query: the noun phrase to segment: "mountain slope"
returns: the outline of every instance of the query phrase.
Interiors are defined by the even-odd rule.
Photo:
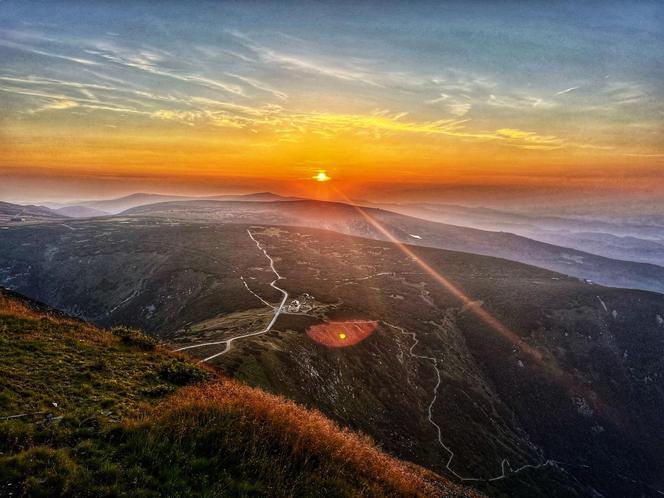
[[[129,209],[142,206],[166,202],[179,202],[211,200],[257,202],[265,202],[289,200],[296,199],[291,197],[285,197],[269,192],[260,192],[256,193],[231,195],[233,194],[206,196],[191,196],[160,194],[146,193],[136,193],[121,197],[112,199],[83,201],[67,207],[77,206],[90,208],[109,213],[116,214]]]
[[[656,238],[662,233],[661,217],[654,215],[637,217],[630,213],[622,216],[616,215],[610,222],[605,220],[606,212],[600,211],[601,217],[573,215],[568,217],[537,214],[530,215],[516,212],[501,211],[496,209],[481,207],[470,207],[457,205],[424,203],[410,204],[378,204],[366,203],[367,205],[417,217],[454,225],[470,226],[487,230],[503,230],[520,233],[538,229],[544,231],[589,232],[608,233],[620,236],[633,236],[647,238]]]
[[[227,195],[207,196],[201,199],[204,200],[214,200],[229,201],[266,202],[299,200],[295,197],[287,197],[272,193],[273,192],[259,192],[257,193],[245,194]]]
[[[0,224],[4,225],[9,224],[11,225],[22,222],[36,222],[63,219],[67,217],[43,206],[25,205],[21,205],[4,202],[0,202]]]
[[[132,329],[120,328],[109,332],[59,315],[39,305],[0,290],[0,364],[3,374],[0,384],[0,496],[310,496],[321,493],[327,496],[480,496],[471,490],[458,487],[421,468],[390,457],[380,451],[366,438],[342,429],[318,413],[307,410],[284,399],[221,378],[157,347],[153,341]]]
[[[75,204],[77,205],[87,207],[111,213],[116,213],[139,206],[147,205],[155,203],[191,200],[192,197],[183,196],[146,193],[135,193],[125,196],[111,199],[82,201]]]
[[[463,301],[394,244],[301,227],[183,222],[158,218],[113,218],[26,227],[9,230],[0,241],[0,279],[23,293],[104,325],[126,323],[167,339],[174,349],[184,347],[199,360],[214,356],[209,362],[229,375],[319,409],[339,423],[370,435],[392,453],[443,475],[479,478],[486,494],[518,497],[591,496],[594,488],[606,496],[646,496],[664,483],[664,435],[659,417],[663,409],[664,301],[660,294],[592,285],[557,273],[501,259],[410,245],[409,249],[469,297]],[[278,271],[277,287],[288,293],[287,312],[273,317],[284,295],[272,285]],[[496,318],[511,334],[477,318],[478,309]],[[239,337],[226,352],[225,341]],[[343,331],[346,343],[335,337]],[[346,320],[364,325],[343,325]]]
[[[110,213],[101,210],[86,206],[73,205],[71,206],[67,206],[55,209],[54,211],[59,214],[69,217],[76,218],[81,218],[103,216],[108,216]]]
[[[451,205],[407,205],[390,204],[374,206],[410,216],[414,216],[432,221],[493,231],[505,231],[543,242],[579,250],[614,259],[648,263],[664,266],[664,216],[655,217],[649,222],[637,223],[629,216],[624,220],[617,219],[612,223],[594,219],[535,216],[504,212],[485,208],[473,208]]]
[[[529,264],[590,280],[606,285],[664,292],[664,267],[651,264],[614,260],[577,250],[537,241],[509,233],[485,231],[471,228],[443,224],[403,215],[379,209],[363,208],[363,212],[378,222],[396,239],[409,244],[495,256]],[[126,211],[124,215],[166,217],[174,219],[217,221],[225,223],[248,223],[301,226],[331,230],[341,233],[383,240],[387,238],[363,214],[351,205],[307,200],[275,203],[256,203],[201,201],[162,203],[139,207]]]

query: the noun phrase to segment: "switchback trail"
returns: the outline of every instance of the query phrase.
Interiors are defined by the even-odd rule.
[[[225,348],[219,352],[200,360],[200,364],[209,361],[226,353],[230,350],[233,341],[264,334],[270,331],[279,316],[282,312],[289,295],[285,290],[277,286],[276,283],[283,278],[275,268],[273,259],[255,238],[249,229],[247,229],[248,236],[255,242],[257,248],[261,250],[268,260],[272,271],[276,277],[269,285],[283,294],[283,298],[278,307],[275,307],[268,303],[250,289],[243,277],[241,277],[247,289],[264,303],[274,309],[274,313],[271,320],[267,326],[261,330],[233,337],[225,340],[205,343],[188,346],[177,349],[174,351],[182,351],[202,347],[221,344],[225,344]]]

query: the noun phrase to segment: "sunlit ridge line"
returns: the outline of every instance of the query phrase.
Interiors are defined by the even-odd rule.
[[[462,302],[470,311],[512,343],[518,345],[520,348],[540,363],[543,358],[540,352],[528,344],[514,332],[509,329],[484,309],[475,305],[473,301],[460,289],[412,251],[408,246],[403,243],[394,236],[379,222],[367,213],[362,207],[357,205],[342,192],[337,189],[334,190],[367,221],[390,241],[396,245],[402,252],[414,261],[433,278],[454,296]]]

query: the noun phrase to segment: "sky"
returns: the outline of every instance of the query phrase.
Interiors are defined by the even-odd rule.
[[[524,188],[592,192],[609,197],[613,192],[664,193],[664,7],[661,2],[487,2],[159,2],[0,1],[0,199],[26,201],[105,197],[139,190],[206,194],[227,191],[270,190],[295,193],[317,192],[313,177],[323,169],[336,186],[361,197],[397,195],[400,185],[432,191],[435,186],[510,192]]]

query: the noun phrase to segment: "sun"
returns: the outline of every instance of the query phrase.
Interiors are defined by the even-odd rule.
[[[319,182],[325,182],[331,180],[331,177],[327,175],[325,170],[319,170],[317,174],[311,178]]]
[[[342,332],[338,334],[340,340],[345,340],[346,338],[346,334]]]

